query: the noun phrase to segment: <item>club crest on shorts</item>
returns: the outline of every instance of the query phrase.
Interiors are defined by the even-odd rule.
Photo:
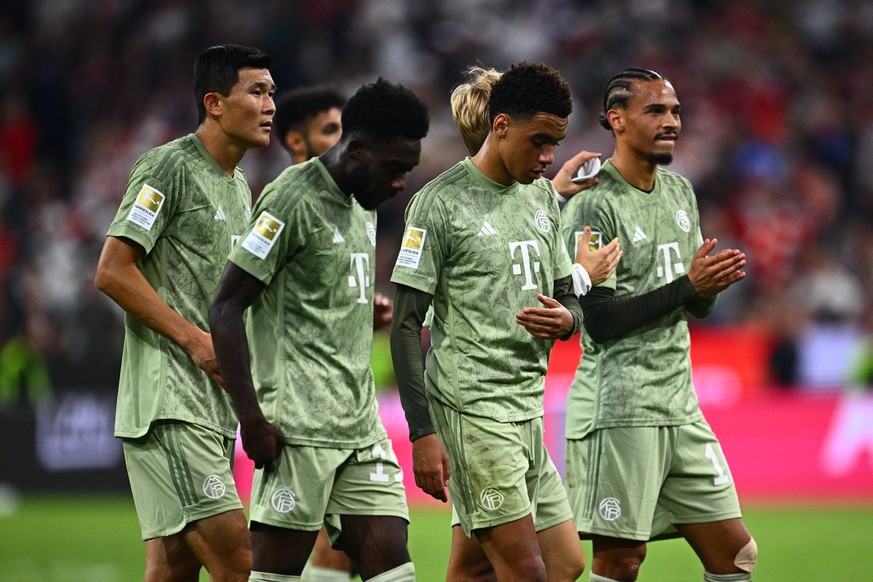
[[[600,502],[598,508],[601,518],[607,521],[613,521],[617,519],[621,516],[621,512],[620,501],[613,497],[607,497]]]
[[[296,495],[291,489],[283,488],[274,492],[271,498],[271,505],[277,512],[285,514],[294,510],[297,506]]]
[[[542,232],[546,233],[550,232],[551,228],[551,222],[548,216],[544,211],[540,209],[537,212],[535,216],[535,221],[537,226]]]
[[[484,509],[492,511],[498,509],[502,504],[504,500],[504,495],[500,492],[493,488],[487,488],[480,493],[480,503]]]
[[[218,499],[224,496],[227,488],[218,475],[213,474],[208,476],[203,482],[202,489],[206,496],[213,499]]]

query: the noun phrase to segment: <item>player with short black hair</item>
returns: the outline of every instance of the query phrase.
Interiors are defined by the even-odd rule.
[[[231,463],[238,419],[218,371],[206,313],[234,240],[241,235],[250,216],[252,196],[244,173],[237,165],[247,150],[269,145],[275,86],[269,70],[270,58],[258,49],[236,45],[218,45],[201,52],[196,61],[193,74],[200,123],[195,132],[143,154],[134,166],[119,209],[109,229],[96,271],[95,285],[125,309],[125,337],[114,434],[122,439],[125,460],[146,550],[145,580],[196,580],[202,565],[215,579],[247,581],[251,565],[251,549],[243,509],[234,485]]]
[[[338,144],[317,158],[289,168],[265,188],[255,207],[255,218],[231,254],[210,311],[217,357],[228,389],[238,407],[244,450],[256,464],[251,507],[253,570],[250,580],[298,580],[323,524],[335,545],[350,556],[364,581],[414,580],[414,569],[406,547],[408,511],[399,465],[378,414],[370,357],[372,342],[377,206],[405,188],[406,175],[419,163],[422,140],[430,124],[425,106],[410,90],[382,79],[358,89],[343,112],[343,134]],[[251,306],[248,335],[242,315]]]
[[[618,237],[625,252],[615,274],[580,299],[584,312],[583,354],[568,397],[567,422],[566,483],[580,536],[593,539],[592,582],[636,581],[648,541],[679,534],[688,541],[704,565],[704,581],[749,581],[757,559],[757,547],[742,521],[735,487],[716,437],[702,415],[692,383],[687,313],[701,318],[712,312],[719,292],[744,279],[745,254],[733,248],[715,252],[717,240],[702,238],[695,194],[687,179],[662,167],[672,161],[675,143],[681,134],[681,107],[673,85],[659,72],[634,68],[622,71],[607,82],[601,123],[615,136],[615,151],[600,171],[600,183],[565,205],[564,237],[568,248],[575,251],[582,226],[590,226],[597,239]]]
[[[541,64],[523,63],[510,67],[493,86],[490,105],[491,130],[479,152],[443,173],[414,196],[406,210],[406,229],[392,278],[397,286],[391,343],[396,375],[410,430],[416,484],[435,498],[446,500],[446,480],[461,524],[453,529],[453,548],[474,535],[500,580],[569,580],[576,580],[585,566],[563,485],[542,441],[544,381],[549,351],[555,339],[570,337],[581,325],[580,308],[571,286],[571,262],[560,241],[560,215],[551,183],[541,177],[554,158],[555,145],[565,136],[572,104],[569,87],[557,71]],[[426,367],[422,369],[420,346],[421,328],[430,305],[434,313]],[[449,579],[470,574],[467,564],[450,561]]]
[[[336,89],[325,85],[318,85],[296,89],[280,96],[277,102],[277,110],[274,120],[275,131],[283,147],[291,154],[295,164],[301,163],[326,151],[338,141],[342,133],[341,112],[346,102],[345,96]]]

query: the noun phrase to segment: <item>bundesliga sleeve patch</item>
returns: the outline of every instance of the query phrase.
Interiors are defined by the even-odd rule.
[[[400,266],[415,269],[419,267],[421,256],[426,235],[426,230],[413,227],[408,227],[404,234],[403,239],[396,263],[396,266]]]
[[[589,251],[593,252],[599,249],[603,246],[603,234],[598,231],[592,231],[591,236],[589,242]],[[578,253],[579,244],[585,231],[575,231],[576,249]]]
[[[127,220],[149,231],[154,224],[165,200],[165,195],[156,189],[145,183],[136,197],[134,204],[129,213]]]
[[[261,259],[265,259],[267,255],[274,245],[285,225],[286,224],[264,210],[257,220],[255,226],[242,243],[242,247]]]

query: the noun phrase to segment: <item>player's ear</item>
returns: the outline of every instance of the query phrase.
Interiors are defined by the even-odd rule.
[[[499,139],[504,139],[511,123],[510,117],[506,113],[501,113],[496,116],[492,125],[492,131]]]
[[[607,111],[605,116],[608,122],[614,131],[619,132],[623,131],[625,123],[624,116],[620,110],[615,109],[611,109]]]
[[[221,100],[221,95],[216,92],[209,92],[204,95],[203,100],[204,106],[206,113],[215,117],[220,117],[222,111]]]
[[[365,144],[358,139],[350,139],[346,148],[347,154],[349,158],[355,160],[359,158],[363,153],[365,149]]]
[[[308,149],[304,140],[301,132],[295,130],[291,130],[286,133],[284,137],[284,142],[287,147],[295,157],[303,157],[304,159],[308,157]]]

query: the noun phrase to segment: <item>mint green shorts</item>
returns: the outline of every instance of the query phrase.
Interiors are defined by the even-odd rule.
[[[123,451],[143,540],[172,535],[181,531],[188,523],[233,510],[243,509],[234,484],[232,468],[235,440],[204,427],[184,422],[162,421],[153,424],[143,437],[122,439]]]
[[[254,472],[249,520],[278,527],[301,531],[318,531],[323,524],[333,544],[341,533],[340,515],[393,516],[409,521],[409,517],[402,472],[388,438],[372,445],[358,449],[342,449],[289,445],[284,446],[276,467],[272,473],[257,468]]]
[[[567,439],[566,462],[566,477],[568,496],[575,515],[577,529],[583,539],[590,539],[592,534],[624,539],[644,541],[678,536],[673,524],[705,523],[741,517],[736,489],[720,446],[708,423],[701,421],[689,425],[661,427],[624,427],[599,429],[581,439]]]
[[[449,492],[453,510],[453,525],[460,525],[468,537],[473,530],[501,525],[532,514],[537,531],[542,531],[573,518],[560,476],[543,442],[543,421],[541,417],[525,421],[504,423],[481,417],[461,414],[433,399],[429,399],[430,414],[435,423],[437,434],[444,446],[450,462]]]

